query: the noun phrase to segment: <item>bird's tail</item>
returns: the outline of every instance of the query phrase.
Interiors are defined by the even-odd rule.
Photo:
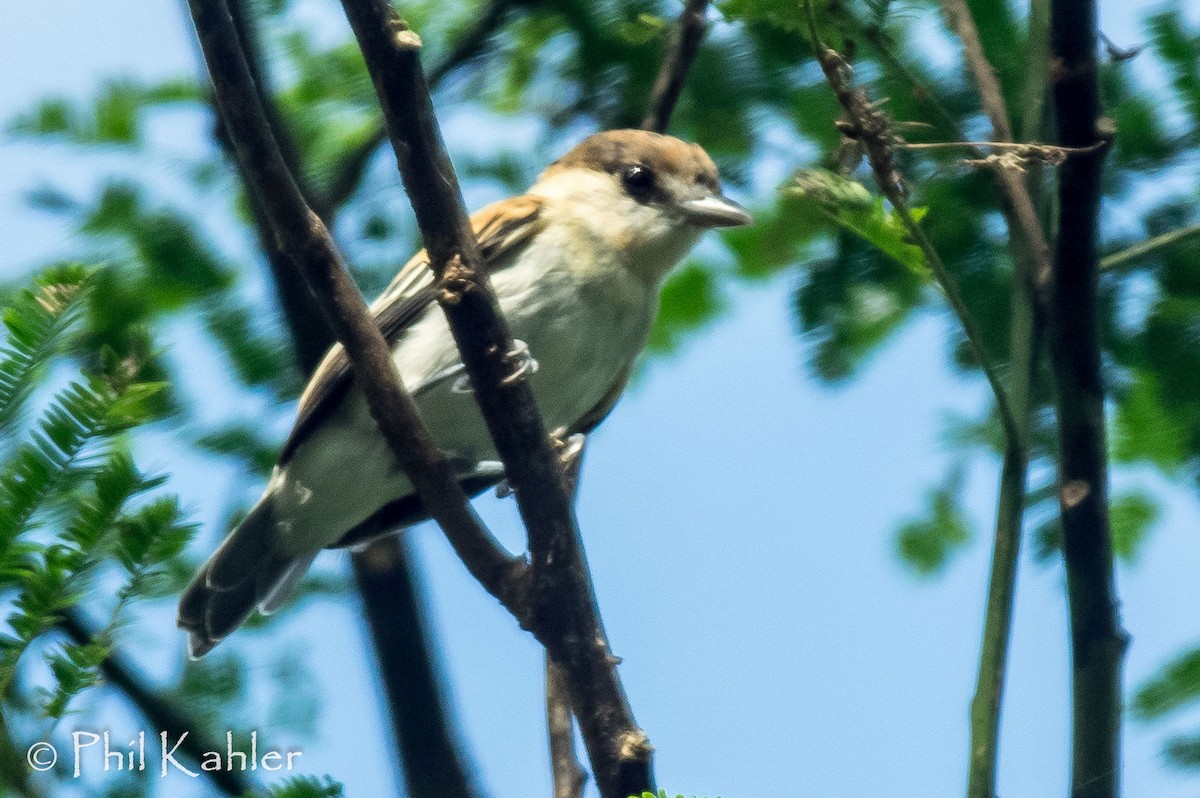
[[[194,659],[203,656],[246,620],[257,606],[263,614],[269,614],[280,607],[306,572],[316,553],[298,555],[282,553],[279,543],[271,496],[267,495],[259,502],[202,567],[181,596],[176,624],[189,633],[189,654]]]

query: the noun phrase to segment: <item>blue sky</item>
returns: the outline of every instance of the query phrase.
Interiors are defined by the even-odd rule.
[[[967,504],[980,535],[941,579],[926,582],[912,577],[895,559],[891,530],[920,509],[924,491],[943,474],[950,454],[939,440],[945,413],[975,413],[986,397],[984,385],[953,376],[944,366],[949,319],[927,314],[901,334],[854,382],[832,391],[805,372],[806,346],[795,334],[788,303],[798,275],[786,274],[766,284],[737,290],[723,319],[669,360],[656,362],[597,434],[590,449],[578,510],[605,620],[635,711],[657,747],[661,785],[690,794],[726,796],[942,796],[962,793],[966,770],[967,704],[974,683],[998,464],[977,461],[968,474]],[[514,798],[549,794],[541,702],[541,652],[467,575],[435,528],[412,531],[460,725],[490,796]],[[194,56],[178,4],[135,0],[62,0],[53,4],[0,4],[0,118],[7,118],[47,91],[85,97],[101,76],[127,72],[149,79],[193,72]],[[1066,619],[1060,567],[1035,565],[1024,556],[1003,731],[1000,794],[1025,798],[1065,794],[1069,743]],[[303,746],[306,772],[337,776],[352,798],[390,794],[392,776],[356,608],[326,601],[278,619],[277,636],[306,651],[324,698],[319,738]],[[1138,565],[1118,575],[1124,622],[1132,637],[1126,683],[1134,686],[1171,655],[1200,639],[1200,592],[1193,572],[1200,559],[1200,513],[1194,493],[1133,473],[1120,481],[1163,487],[1170,501]],[[47,176],[84,187],[104,174],[103,159],[63,165],[56,150],[0,140],[0,274],[22,274],[42,252],[70,247],[64,228],[21,207],[19,195]],[[1169,797],[1196,794],[1200,778],[1164,769],[1157,753],[1164,729],[1130,724],[1124,740],[1127,794]],[[151,456],[211,528],[238,477],[161,449]],[[149,614],[134,635],[145,666],[158,674],[177,668],[184,649],[166,610]],[[480,505],[502,539],[519,549],[522,535],[511,504],[487,498]],[[1106,30],[1124,43],[1136,38],[1137,4],[1125,4],[1106,20]],[[98,700],[75,723],[111,722],[115,732],[137,727]],[[264,412],[264,406],[223,407],[223,392],[211,390],[213,416]],[[181,353],[195,352],[192,332],[180,324],[171,343]],[[318,567],[348,576],[344,555],[325,554]],[[191,784],[167,780],[159,795],[184,794]],[[182,148],[203,131],[185,119]]]

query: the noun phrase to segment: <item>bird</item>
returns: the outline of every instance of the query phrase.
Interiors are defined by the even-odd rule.
[[[526,375],[546,426],[561,437],[587,435],[607,415],[623,391],[651,330],[664,280],[707,230],[751,224],[750,213],[723,194],[715,163],[700,145],[643,130],[613,130],[590,135],[548,166],[525,193],[486,206],[470,217],[482,259],[519,353],[518,366]],[[281,608],[320,550],[363,546],[385,529],[397,530],[425,519],[420,500],[383,439],[353,378],[345,351],[336,343],[320,362],[299,400],[296,420],[261,498],[203,565],[181,595],[176,624],[188,634],[189,656],[199,659],[258,610],[266,616]],[[466,491],[473,496],[501,481],[504,472],[472,393],[447,323],[437,304],[428,255],[422,250],[406,263],[369,310],[389,344],[400,375],[438,447],[447,455]]]

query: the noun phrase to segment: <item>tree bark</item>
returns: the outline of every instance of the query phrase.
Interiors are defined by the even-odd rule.
[[[1073,798],[1116,798],[1120,787],[1121,668],[1126,641],[1118,616],[1108,504],[1108,486],[1104,394],[1097,302],[1099,265],[1098,245],[1102,166],[1106,147],[1095,147],[1109,137],[1102,131],[1098,73],[1097,9],[1095,0],[1052,0],[1051,7],[1052,97],[1060,145],[1094,150],[1072,155],[1060,169],[1058,191],[1059,227],[1055,250],[1051,331],[1060,446],[1060,502],[1072,645],[1073,704],[1072,791]]]

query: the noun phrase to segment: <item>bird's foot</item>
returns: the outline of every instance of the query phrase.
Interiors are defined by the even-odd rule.
[[[514,339],[513,348],[505,357],[513,370],[502,380],[502,384],[508,385],[526,376],[537,372],[539,366],[538,362],[532,355],[528,345],[522,340]],[[436,382],[450,378],[454,379],[451,388],[451,393],[462,394],[473,394],[473,389],[469,376],[466,372],[465,366],[459,363],[444,370],[435,376],[430,382]]]
[[[551,443],[559,457],[563,469],[569,480],[573,481],[586,443],[586,436],[580,432],[568,435],[565,427],[561,427],[550,433]],[[512,495],[514,491],[509,481],[506,477],[496,485],[495,491],[496,497],[503,498]]]

